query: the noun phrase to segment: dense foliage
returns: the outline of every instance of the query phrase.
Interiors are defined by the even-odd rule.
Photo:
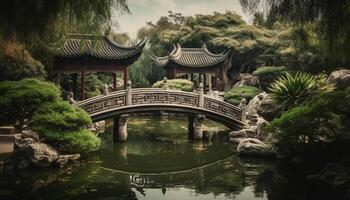
[[[292,26],[276,23],[270,27],[258,26],[250,25],[243,21],[241,17],[234,12],[218,13],[207,15],[200,14],[187,17],[180,14],[170,12],[168,16],[164,16],[154,23],[150,22],[146,27],[141,28],[138,34],[138,38],[149,37],[150,51],[154,54],[160,56],[165,55],[172,50],[174,44],[178,43],[185,47],[201,47],[205,42],[211,52],[220,53],[228,49],[232,49],[228,62],[223,65],[223,72],[220,78],[224,83],[226,89],[228,90],[240,72],[252,72],[257,68],[264,66],[285,66],[292,69],[298,70],[319,71],[324,70],[319,65],[323,60],[316,48],[309,48],[299,52],[294,46],[293,35],[295,31]],[[138,68],[144,73],[147,70],[154,71],[155,66],[149,61],[149,58],[140,58],[147,59],[147,62],[140,61],[137,65],[142,65]],[[150,81],[151,77],[139,77]],[[310,46],[317,46],[317,43]]]
[[[342,140],[350,141],[350,87],[343,91],[336,91],[320,94],[314,97],[310,102],[303,106],[298,106],[288,111],[279,118],[275,119],[270,125],[270,127],[274,132],[276,137],[279,141],[277,145],[279,152],[286,156],[302,155],[304,153],[313,148],[319,147],[325,144]]]
[[[179,90],[183,91],[192,92],[193,90],[193,83],[191,81],[184,79],[169,79],[171,80],[167,80],[167,85],[168,89],[175,90]],[[157,88],[163,88],[164,84],[163,81],[159,81],[155,83],[154,83],[152,87]]]
[[[64,152],[80,152],[82,153],[94,150],[98,148],[100,144],[100,139],[96,136],[90,131],[85,128],[92,123],[90,118],[87,113],[79,108],[71,106],[68,102],[56,102],[54,103],[47,103],[43,105],[34,113],[32,121],[30,125],[32,129],[38,132],[42,139],[43,139],[54,146],[60,150]]]
[[[14,38],[27,44],[38,45],[50,43],[57,41],[55,40],[67,32],[77,32],[75,31],[89,32],[93,31],[100,32],[107,29],[107,27],[111,25],[110,20],[115,11],[129,11],[125,0],[106,0],[87,2],[84,0],[77,0],[73,1],[67,0],[55,0],[51,1],[33,0],[8,0],[2,3],[0,10],[0,39],[14,39]]]
[[[55,85],[51,83],[45,82],[32,78],[27,78],[20,81],[6,81],[0,82],[0,120],[4,122],[16,124],[17,128],[20,129],[25,125],[25,121],[26,119],[30,120],[34,112],[43,104],[49,102],[56,102],[60,100],[60,91]]]
[[[350,60],[347,53],[350,51],[350,8],[349,10],[350,0],[344,0],[337,1],[329,0],[321,0],[317,1],[311,0],[268,0],[264,1],[258,0],[239,0],[244,8],[252,13],[258,13],[257,16],[260,16],[260,20],[256,21],[266,21],[265,25],[270,25],[277,21],[284,21],[298,26],[295,36],[295,41],[301,45],[303,49],[308,48],[308,44],[312,41],[318,40],[320,49],[325,49],[326,57],[331,60],[336,60],[338,64],[347,65],[349,68]],[[261,15],[262,9],[264,13]],[[267,18],[262,20],[261,18]]]
[[[317,76],[314,76],[310,74],[302,72],[298,72],[292,75],[286,71],[285,75],[280,76],[269,88],[269,92],[271,93],[271,97],[275,100],[277,104],[283,107],[282,112],[298,105],[300,105],[307,101],[315,95],[324,92],[328,92],[334,89],[331,84],[327,83],[326,76],[321,74]]]
[[[247,101],[248,102],[255,96],[260,93],[260,89],[252,86],[240,86],[242,87],[237,86],[233,86],[229,91],[225,93],[224,98],[224,100],[234,105],[239,105],[239,104],[244,97]]]
[[[28,78],[33,77],[43,79],[46,75],[45,69],[41,62],[38,61],[33,58],[30,53],[26,50],[24,46],[14,42],[4,42],[0,44],[0,68],[2,72],[0,74],[0,81],[9,80],[20,80],[24,78]]]

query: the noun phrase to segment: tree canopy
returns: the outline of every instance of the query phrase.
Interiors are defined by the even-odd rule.
[[[350,0],[340,0],[336,1],[328,0],[320,0],[316,1],[312,0],[267,0],[263,1],[259,0],[239,0],[245,10],[251,13],[259,13],[263,12],[270,24],[276,21],[281,21],[293,24],[299,26],[301,31],[299,30],[298,39],[306,42],[316,36],[326,48],[327,52],[330,56],[330,59],[335,59],[345,64],[349,65],[350,60],[347,55],[350,50]]]
[[[247,24],[237,13],[227,11],[226,13],[215,13],[206,15],[200,14],[193,16],[183,16],[179,13],[169,12],[169,15],[161,17],[156,23],[150,22],[138,32],[138,38],[149,37],[149,48],[152,53],[161,56],[165,55],[172,50],[173,44],[179,43],[184,47],[201,47],[205,42],[211,52],[220,53],[225,50],[232,49],[231,55],[229,56],[230,62],[224,66],[223,78],[226,79],[226,85],[230,85],[230,82],[234,81],[239,72],[252,72],[257,68],[261,66],[285,66],[296,70],[317,71],[325,70],[323,63],[324,59],[316,46],[320,45],[318,40],[309,42],[309,48],[300,51],[297,49],[293,37],[296,31],[293,26],[284,24],[277,22],[270,27],[264,25],[265,21],[257,20],[256,25]],[[156,72],[151,62],[146,66],[142,66],[142,70],[146,68]],[[143,64],[143,61],[138,62]]]
[[[119,11],[129,11],[125,0],[104,0],[96,1],[76,0],[72,1],[68,0],[54,0],[50,1],[36,0],[8,0],[3,2],[0,11],[0,39],[16,39],[26,43],[34,44],[43,41],[52,41],[52,38],[59,36],[68,31],[73,31],[77,29],[88,31],[98,31],[105,30],[112,25],[111,20],[112,13],[116,10]]]

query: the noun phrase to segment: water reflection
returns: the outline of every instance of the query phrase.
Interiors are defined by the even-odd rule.
[[[90,155],[84,162],[63,169],[43,171],[32,171],[22,172],[1,178],[0,187],[0,199],[141,199],[220,199],[267,199],[266,186],[257,186],[259,174],[267,167],[271,167],[270,163],[259,161],[243,160],[236,157],[233,146],[227,142],[227,130],[223,127],[210,121],[206,122],[206,129],[207,141],[193,142],[187,140],[186,118],[175,118],[168,116],[165,121],[155,117],[137,117],[130,120],[129,127],[129,137],[126,143],[113,145],[111,132],[110,128],[102,137],[104,142],[100,151]]]

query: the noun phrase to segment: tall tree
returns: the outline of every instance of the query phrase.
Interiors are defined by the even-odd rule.
[[[124,11],[129,12],[127,5],[126,0],[101,0],[97,1],[79,0],[7,0],[2,3],[0,9],[0,39],[16,39],[27,44],[36,44],[41,41],[52,41],[52,38],[59,36],[66,32],[79,28],[83,29],[88,27],[94,30],[101,30],[102,27],[107,27],[112,25],[111,18],[115,11]]]
[[[310,24],[315,24],[315,31],[320,40],[327,51],[327,53],[332,58],[334,58],[344,64],[350,65],[350,60],[348,54],[350,51],[350,0],[316,0],[263,0],[240,0],[241,4],[246,11],[254,13],[263,11],[267,17],[269,22],[270,21],[282,20],[299,26],[302,28],[309,28]],[[305,34],[301,34],[299,39],[308,39]]]

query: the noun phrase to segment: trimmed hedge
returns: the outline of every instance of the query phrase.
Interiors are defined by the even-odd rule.
[[[192,92],[193,90],[193,83],[191,81],[184,79],[169,79],[171,80],[167,80],[167,85],[169,89],[175,90],[179,90],[183,91]],[[163,81],[156,81],[158,82],[154,83],[152,87],[155,88],[162,88],[163,86]]]
[[[39,133],[42,139],[43,139],[61,151],[66,152],[77,152],[82,153],[91,151],[95,150],[99,147],[101,140],[90,131],[86,129],[87,125],[91,124],[92,122],[88,114],[83,110],[79,108],[71,106],[68,102],[56,102],[54,103],[48,103],[43,105],[34,113],[32,121],[30,125],[33,130]]]
[[[224,98],[225,101],[230,103],[234,105],[238,105],[244,97],[247,101],[248,102],[255,96],[260,93],[260,89],[252,86],[240,86],[242,87],[237,86],[233,86],[229,91],[225,93]]]

